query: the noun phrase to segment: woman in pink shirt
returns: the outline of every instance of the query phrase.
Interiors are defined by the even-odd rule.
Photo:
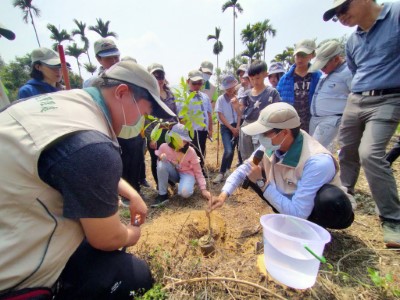
[[[187,198],[193,194],[195,181],[197,182],[204,198],[210,199],[211,195],[209,191],[206,188],[206,183],[200,164],[200,160],[195,151],[189,144],[192,140],[187,131],[182,124],[176,124],[171,128],[171,133],[166,133],[172,136],[175,134],[179,135],[182,141],[181,145],[176,147],[171,143],[163,143],[155,153],[159,159],[157,165],[158,187],[159,193],[151,207],[157,207],[167,203],[168,201],[168,193],[167,189],[169,180],[176,183],[179,182],[178,191],[178,195]]]

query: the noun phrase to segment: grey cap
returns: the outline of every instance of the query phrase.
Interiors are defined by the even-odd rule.
[[[242,66],[241,64],[237,70],[236,69],[236,73],[238,76],[240,71],[246,72],[248,68],[248,65],[246,64],[242,64]]]
[[[175,116],[174,112],[172,112],[168,106],[160,99],[160,95],[159,86],[154,76],[152,75],[140,65],[135,63],[132,61],[124,61],[115,64],[104,72],[103,77],[104,77],[127,83],[130,83],[136,85],[145,89],[149,92],[155,102],[156,106],[153,111],[153,113],[155,109],[159,114],[163,115],[167,114],[170,116]],[[160,112],[159,108],[162,110]]]
[[[117,56],[121,55],[115,43],[112,39],[107,38],[103,38],[98,40],[94,43],[94,47],[95,55],[102,57]]]
[[[34,49],[31,54],[31,58],[32,64],[39,61],[40,62],[44,64],[52,66],[59,65],[61,64],[61,61],[57,52],[56,52],[51,49],[45,48],[46,47],[42,47],[40,48]]]
[[[323,19],[324,21],[328,21],[335,16],[336,12],[336,10],[340,5],[344,4],[347,0],[333,0],[333,4],[331,8],[323,14]]]
[[[238,83],[237,79],[231,74],[230,74],[223,76],[223,77],[221,81],[221,88],[222,90],[226,90],[230,88],[235,87]]]
[[[288,103],[282,102],[277,102],[269,105],[261,111],[258,120],[246,126],[242,127],[243,132],[248,135],[255,135],[263,133],[271,130],[275,128],[278,129],[290,129],[295,128],[300,126],[300,119],[294,107]]]
[[[310,54],[314,52],[316,48],[316,44],[314,40],[306,39],[297,43],[295,47],[294,54],[295,55],[300,52],[307,53],[305,54]]]
[[[197,70],[193,70],[191,71],[190,71],[188,75],[188,79],[190,79],[192,81],[196,81],[203,80],[203,76],[201,71]]]
[[[171,132],[173,132],[177,134],[181,137],[182,140],[189,142],[193,141],[192,140],[189,135],[189,133],[187,129],[185,128],[183,124],[177,123],[179,124],[175,124],[171,129]]]
[[[330,41],[325,43],[316,50],[316,57],[314,63],[309,67],[308,72],[314,72],[323,68],[329,61],[331,59],[336,56],[341,54],[343,51],[342,45],[339,42],[335,41]]]
[[[160,71],[165,72],[163,67],[162,65],[157,63],[154,63],[152,64],[147,68],[150,73],[152,74],[156,71]]]
[[[284,67],[282,63],[279,62],[275,62],[271,64],[268,70],[268,75],[270,75],[280,73],[284,73],[286,72]]]
[[[0,36],[3,36],[9,40],[14,40],[15,38],[15,33],[7,28],[2,24],[0,22]]]
[[[207,61],[203,61],[201,64],[200,71],[206,73],[212,73],[213,71],[213,64],[211,62]]]

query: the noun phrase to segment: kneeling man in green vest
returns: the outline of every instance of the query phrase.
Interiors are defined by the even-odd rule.
[[[294,107],[286,103],[281,102],[271,104],[262,110],[257,121],[242,128],[245,134],[258,137],[261,146],[255,151],[248,161],[238,168],[228,177],[220,195],[212,199],[211,210],[221,207],[226,200],[244,181],[248,180],[249,184],[257,193],[275,212],[294,216],[309,220],[325,228],[340,229],[349,227],[354,219],[355,202],[353,198],[342,185],[340,181],[338,164],[330,152],[304,131],[300,129],[300,119]]]

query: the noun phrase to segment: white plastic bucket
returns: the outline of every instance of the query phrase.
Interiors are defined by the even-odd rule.
[[[326,243],[330,242],[331,238],[330,233],[320,226],[309,221],[288,215],[278,214],[269,214],[261,217],[260,221],[263,228],[264,252],[264,257],[266,269],[273,278],[282,283],[290,287],[298,289],[304,289],[314,286],[320,265],[320,261],[305,249],[305,245],[317,255],[321,257]]]

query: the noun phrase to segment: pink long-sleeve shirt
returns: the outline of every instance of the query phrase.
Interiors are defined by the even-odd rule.
[[[200,160],[196,153],[194,149],[190,146],[185,154],[181,152],[177,152],[166,143],[160,145],[159,149],[155,151],[155,155],[159,156],[165,152],[167,160],[175,166],[176,166],[179,173],[189,174],[194,176],[201,190],[206,190],[206,182],[200,166]]]

